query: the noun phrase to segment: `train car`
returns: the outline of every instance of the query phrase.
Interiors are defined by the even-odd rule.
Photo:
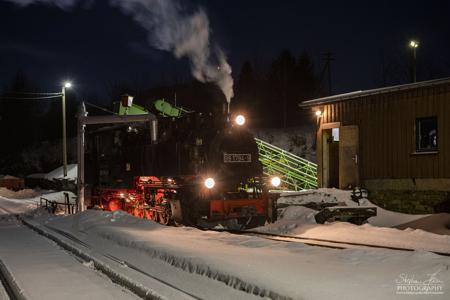
[[[259,159],[257,146],[253,136],[246,128],[244,116],[231,117],[222,111],[213,113],[200,113],[184,111],[177,116],[162,113],[158,121],[158,143],[151,143],[149,129],[146,125],[132,124],[101,127],[88,132],[87,143],[86,174],[91,174],[92,194],[91,205],[108,210],[124,210],[136,216],[153,220],[165,224],[184,224],[198,226],[213,226],[219,224],[233,224],[247,228],[262,225],[268,220],[272,206],[268,199],[268,184],[263,176],[263,169]],[[162,103],[158,102],[155,107]]]

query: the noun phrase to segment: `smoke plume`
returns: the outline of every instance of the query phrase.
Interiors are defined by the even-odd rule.
[[[148,32],[148,41],[150,45],[158,49],[172,52],[176,58],[189,58],[192,74],[196,79],[202,82],[215,82],[221,89],[229,103],[233,96],[233,80],[231,76],[231,68],[221,48],[211,42],[211,31],[208,17],[204,10],[200,8],[190,10],[181,4],[181,0],[109,0],[110,4],[121,9],[125,14],[129,15]],[[24,6],[34,3],[40,3],[57,6],[62,9],[70,9],[80,0],[6,0]]]

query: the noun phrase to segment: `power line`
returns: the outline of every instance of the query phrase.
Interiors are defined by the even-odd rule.
[[[11,100],[9,99],[16,100],[36,100],[47,99],[60,98],[61,96],[59,95],[57,96],[52,96],[34,97],[16,97],[0,96],[0,99],[6,99]]]
[[[62,95],[62,93],[60,92],[44,92],[46,93],[40,92],[8,92],[5,94],[15,94],[32,95],[53,95],[57,96],[58,95]]]
[[[51,96],[33,97],[16,97],[0,96],[0,99],[13,100],[39,100],[46,99],[61,98],[61,95],[53,95],[55,96]]]
[[[85,101],[86,104],[90,106],[101,110],[106,112],[111,113],[115,115],[116,115],[118,114],[114,112],[102,107],[96,105]]]

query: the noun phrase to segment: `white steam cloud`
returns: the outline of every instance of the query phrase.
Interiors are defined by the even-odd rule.
[[[183,7],[180,0],[110,0],[111,5],[118,7],[125,13],[129,15],[144,28],[148,31],[148,40],[151,45],[158,49],[171,52],[178,58],[186,57],[190,60],[192,75],[201,82],[214,82],[220,87],[229,103],[233,95],[233,80],[231,76],[231,68],[221,48],[216,45],[212,45],[209,20],[204,10],[199,8],[192,12]],[[34,3],[42,3],[56,6],[62,9],[70,9],[80,0],[6,0],[24,6]]]

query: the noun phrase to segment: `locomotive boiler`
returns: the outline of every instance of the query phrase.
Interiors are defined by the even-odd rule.
[[[231,116],[222,110],[208,113],[191,112],[177,108],[162,100],[157,100],[153,109],[160,114],[157,129],[153,126],[153,135],[158,137],[156,143],[151,139],[150,126],[143,124],[132,124],[110,126],[92,129],[88,134],[87,143],[87,174],[91,174],[92,190],[91,205],[108,210],[124,210],[136,216],[156,221],[165,224],[169,223],[206,226],[222,223],[232,223],[240,226],[251,227],[262,225],[266,222],[271,206],[268,201],[267,186],[254,137],[246,128],[244,116]],[[149,113],[144,107],[132,106],[144,113]],[[120,102],[118,112],[124,112],[124,105]]]

